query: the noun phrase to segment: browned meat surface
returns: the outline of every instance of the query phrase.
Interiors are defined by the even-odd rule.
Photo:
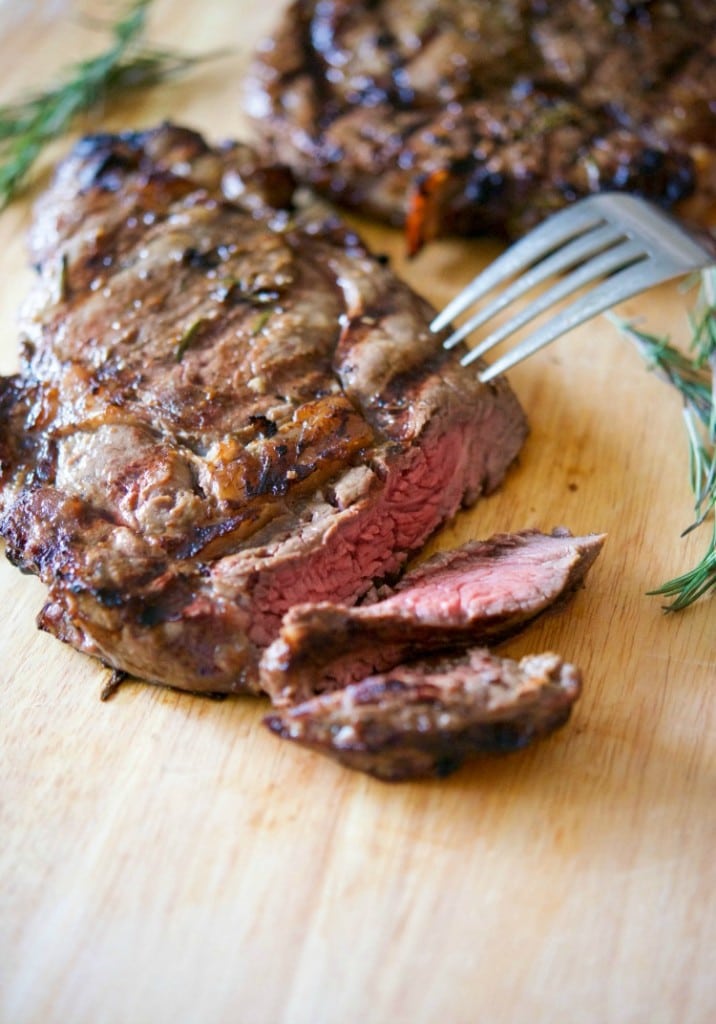
[[[551,653],[527,656],[518,663],[493,656],[483,648],[474,648],[458,656],[434,658],[396,668],[290,708],[274,712],[265,719],[267,726],[280,736],[330,756],[349,767],[359,769],[387,781],[450,774],[468,758],[480,753],[507,753],[523,747],[565,723],[582,684],[578,670]]]
[[[525,418],[506,382],[481,386],[427,329],[433,312],[334,219],[295,215],[288,206],[293,181],[283,168],[262,165],[240,145],[212,149],[192,132],[165,125],[147,133],[91,137],[77,145],[38,208],[30,249],[39,274],[24,315],[20,372],[0,381],[0,527],[8,555],[22,570],[38,574],[50,590],[39,625],[80,650],[145,679],[197,691],[255,691],[257,656],[277,633],[283,614],[297,602],[352,602],[401,565],[447,517],[499,483],[526,436]]]
[[[580,585],[603,545],[603,535],[574,536],[560,528],[549,535],[534,531],[500,535],[434,557],[403,577],[395,588],[381,587],[370,602],[352,608],[327,602],[294,607],[285,615],[279,635],[264,653],[261,664],[261,683],[276,705],[301,703],[317,693],[342,687],[378,670],[382,671],[424,652],[499,641],[512,634]]]
[[[246,88],[247,103],[267,151],[295,168],[300,177],[337,200],[395,224],[407,223],[408,243],[413,252],[432,235],[495,233],[517,236],[553,210],[592,191],[612,189],[641,193],[669,206],[692,195],[691,214],[716,213],[716,4],[711,0],[563,0],[559,4],[533,0],[377,0],[359,5],[348,0],[295,0],[257,54]]]

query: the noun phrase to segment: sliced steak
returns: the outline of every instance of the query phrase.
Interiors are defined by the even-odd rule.
[[[319,190],[339,201],[395,224],[407,224],[410,250],[436,234],[522,233],[545,215],[576,198],[598,190],[624,190],[642,193],[668,206],[694,194],[713,214],[716,197],[716,7],[711,0],[624,2],[620,0],[566,0],[551,4],[536,0],[425,0],[411,4],[396,0],[359,4],[344,0],[295,0],[256,56],[246,86],[246,101],[266,150]]]
[[[369,602],[353,608],[328,602],[293,607],[285,616],[278,636],[264,653],[261,664],[261,684],[277,706],[299,703],[320,692],[339,688],[378,670],[382,671],[422,652],[495,642],[509,636],[578,587],[602,547],[603,535],[574,536],[559,528],[549,535],[534,531],[496,536],[486,541],[470,543],[454,551],[439,554],[403,577],[395,588],[382,587]]]
[[[24,313],[21,372],[0,382],[0,528],[10,559],[50,587],[40,627],[110,665],[149,680],[197,691],[256,691],[259,651],[274,639],[287,608],[306,601],[354,602],[384,575],[392,573],[456,510],[498,485],[527,434],[524,415],[505,381],[482,386],[428,329],[433,311],[366,251],[357,236],[333,218],[297,214],[291,207],[292,177],[283,167],[262,165],[245,146],[210,148],[196,133],[166,124],[149,132],[89,137],[64,162],[38,209],[30,244],[39,277]]]
[[[383,780],[395,781],[426,776],[445,776],[458,768],[467,758],[480,753],[505,753],[517,750],[565,723],[580,692],[581,679],[578,670],[551,653],[527,656],[517,662],[495,656],[481,648],[473,648],[459,655],[435,658],[396,667],[388,673],[372,676],[341,690],[315,697],[297,706],[274,712],[265,718],[266,726],[278,735],[332,757],[351,768],[362,770]]]

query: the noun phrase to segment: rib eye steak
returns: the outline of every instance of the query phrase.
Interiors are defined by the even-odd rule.
[[[602,547],[603,535],[574,536],[560,528],[549,535],[534,530],[498,535],[484,541],[473,541],[453,551],[441,552],[401,578],[395,587],[383,586],[359,606],[347,607],[328,602],[294,606],[284,617],[279,635],[265,651],[260,665],[262,686],[276,705],[301,703],[320,692],[340,688],[374,672],[386,670],[415,656],[437,650],[495,643],[506,638],[579,587]]]
[[[334,199],[395,224],[407,223],[408,247],[413,252],[432,235],[496,233],[515,237],[567,202],[599,189],[635,191],[669,206],[693,194],[693,215],[708,208],[713,215],[716,196],[716,6],[712,0],[565,0],[552,4],[536,0],[418,0],[379,0],[363,5],[344,0],[293,0],[271,38],[260,45],[246,84],[246,101],[264,145],[273,157],[294,167],[300,177]]]
[[[39,617],[40,627],[111,666],[152,681],[204,693],[256,691],[259,652],[275,638],[284,612],[296,603],[327,600],[352,603],[385,575],[393,572],[458,508],[497,486],[527,434],[524,415],[505,380],[482,386],[428,329],[433,311],[332,216],[303,214],[291,208],[292,178],[284,168],[260,163],[251,151],[237,144],[214,148],[186,129],[166,124],[152,131],[88,137],[65,160],[37,211],[29,248],[39,274],[23,315],[21,372],[0,381],[0,528],[11,561],[46,582],[50,593]]]
[[[506,753],[520,749],[566,723],[581,687],[580,671],[551,652],[523,657],[519,663],[492,655],[483,648],[473,648],[459,655],[439,656],[404,665],[268,715],[264,723],[276,734],[389,782],[434,775],[444,776],[458,769],[466,759],[480,753]]]

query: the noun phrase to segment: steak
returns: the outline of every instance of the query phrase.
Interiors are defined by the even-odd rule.
[[[321,692],[342,687],[376,671],[383,671],[421,653],[496,642],[510,635],[580,586],[603,545],[603,535],[575,537],[562,528],[548,535],[532,530],[469,543],[460,549],[439,554],[404,576],[394,588],[384,586],[357,608],[327,603],[294,606],[285,616],[278,636],[264,653],[261,664],[261,684],[277,706],[301,703]]]
[[[435,657],[397,668],[266,716],[265,723],[276,734],[389,782],[434,775],[443,776],[455,771],[468,758],[480,753],[505,753],[519,749],[565,723],[580,692],[581,680],[578,670],[551,653],[526,656],[518,662],[494,656],[483,648],[472,648],[460,655]]]
[[[692,195],[691,213],[713,212],[716,198],[716,7],[711,0],[646,0],[566,0],[552,4],[537,0],[425,0],[412,4],[397,0],[358,4],[345,0],[295,0],[256,55],[246,85],[246,102],[266,151],[331,198],[394,224],[406,224],[410,252],[434,235],[495,233],[511,237],[520,235],[549,213],[579,197],[601,190],[627,190],[670,206]]]
[[[293,179],[285,167],[263,163],[244,145],[211,146],[188,129],[167,124],[146,132],[89,136],[65,159],[37,210],[29,247],[39,274],[22,316],[21,371],[0,381],[0,529],[10,559],[50,588],[39,626],[112,667],[151,681],[200,692],[257,692],[259,654],[276,636],[284,613],[296,603],[330,601],[350,604],[403,564],[443,522],[499,484],[527,434],[524,415],[505,380],[483,386],[428,329],[434,312],[334,217],[292,206]]]

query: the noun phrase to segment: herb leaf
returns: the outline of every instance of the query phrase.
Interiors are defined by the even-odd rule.
[[[203,317],[199,317],[186,328],[177,343],[175,350],[175,362],[181,362],[187,350],[196,340],[199,333],[209,321]]]
[[[258,314],[251,328],[250,337],[255,337],[261,333],[266,326],[272,315],[272,309],[266,309]]]

